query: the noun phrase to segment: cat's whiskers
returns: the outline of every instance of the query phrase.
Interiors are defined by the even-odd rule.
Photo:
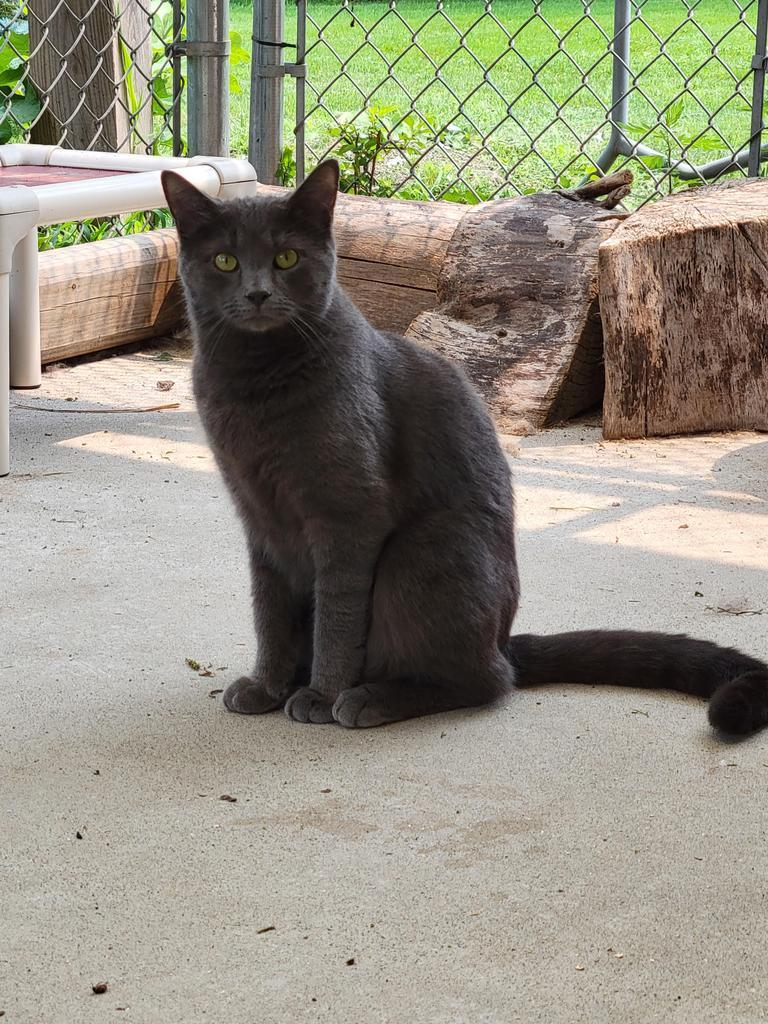
[[[320,324],[316,325],[305,315],[296,311],[289,322],[303,340],[305,340],[314,353],[323,352],[325,348],[322,341],[319,331]]]
[[[208,329],[206,334],[207,346],[207,359],[213,361],[219,348],[225,337],[228,329],[228,323],[224,317],[216,317],[207,319],[206,327]]]

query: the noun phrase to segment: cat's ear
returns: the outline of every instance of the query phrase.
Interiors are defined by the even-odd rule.
[[[169,208],[174,218],[180,236],[189,237],[215,222],[221,215],[216,203],[177,173],[166,170],[161,173],[161,182]]]
[[[339,179],[339,163],[332,159],[319,164],[314,170],[289,198],[288,207],[292,214],[324,231],[330,230],[338,191]]]

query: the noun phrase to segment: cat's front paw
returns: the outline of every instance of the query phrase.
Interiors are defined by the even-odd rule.
[[[339,724],[347,728],[364,728],[375,727],[392,721],[376,698],[365,684],[343,690],[333,705],[332,712],[334,720]]]
[[[268,693],[264,686],[246,675],[227,686],[223,695],[223,701],[228,710],[242,714],[263,714],[277,709],[283,706],[286,698],[275,698]]]
[[[331,704],[321,693],[309,687],[302,687],[291,696],[285,705],[285,713],[293,720],[301,723],[324,724],[333,723],[333,717]]]

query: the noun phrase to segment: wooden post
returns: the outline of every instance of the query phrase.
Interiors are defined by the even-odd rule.
[[[37,0],[29,5],[30,78],[45,105],[43,113],[32,131],[32,142],[44,144],[60,144],[68,148],[107,151],[145,151],[152,134],[152,107],[150,89],[152,54],[148,16],[137,0],[103,0],[95,4],[90,0]]]

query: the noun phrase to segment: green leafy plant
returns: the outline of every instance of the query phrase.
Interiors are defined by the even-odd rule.
[[[355,118],[342,114],[338,124],[329,129],[329,135],[336,140],[334,151],[340,165],[340,190],[356,194],[376,195],[376,175],[377,163],[382,155],[395,149],[394,143],[387,135],[387,125],[384,119],[394,108],[380,106],[368,108],[364,114]]]
[[[65,247],[83,242],[97,241],[115,235],[115,227],[119,222],[119,232],[124,235],[136,234],[148,230],[173,226],[173,221],[170,212],[166,208],[148,211],[142,211],[123,216],[119,219],[110,217],[92,219],[79,222],[72,221],[39,229],[38,234],[38,249],[43,250]]]
[[[622,122],[618,125],[625,133],[630,141],[658,151],[650,154],[638,154],[636,158],[650,171],[659,171],[667,177],[669,193],[673,191],[675,184],[683,180],[691,186],[695,183],[681,177],[675,165],[680,158],[687,158],[692,151],[708,152],[721,151],[724,147],[723,141],[714,131],[690,132],[678,127],[685,110],[685,96],[680,96],[664,110],[659,120],[650,123],[641,121],[626,123]],[[679,158],[675,155],[682,148]]]
[[[20,11],[14,4],[10,16],[0,17],[0,145],[23,137],[29,127],[37,118],[41,109],[40,100],[26,73],[29,54],[28,22],[13,17]]]
[[[288,187],[294,185],[296,178],[296,163],[293,149],[287,145],[282,150],[280,161],[275,176],[278,184]]]
[[[336,141],[331,153],[340,164],[340,191],[363,195],[387,197],[397,194],[401,198],[424,200],[436,198],[459,203],[476,204],[492,196],[495,187],[456,182],[453,164],[425,159],[437,144],[455,150],[477,145],[477,138],[473,132],[456,125],[438,126],[434,118],[411,111],[404,115],[394,106],[373,106],[355,117],[340,115],[339,122],[328,132]],[[393,181],[391,165],[384,158],[390,155],[405,157],[411,164],[418,162],[420,180],[411,180],[405,184]],[[295,183],[296,167],[294,151],[290,146],[284,146],[275,176],[279,184],[289,186]]]
[[[342,191],[365,195],[387,196],[393,194],[394,187],[382,171],[382,158],[389,154],[398,154],[411,160],[418,159],[431,150],[436,144],[466,146],[471,141],[471,134],[456,125],[439,127],[433,118],[413,112],[402,115],[395,106],[376,105],[356,117],[341,115],[336,125],[328,132],[336,141],[332,152],[340,164],[340,187]]]
[[[481,195],[475,190],[463,183],[457,182],[438,195],[441,200],[467,205],[476,205],[483,201]]]
[[[593,180],[602,176],[602,173],[592,161],[586,158],[582,158],[575,161],[569,165],[568,170],[557,177],[555,187],[558,189],[568,190],[576,188],[585,180]]]

